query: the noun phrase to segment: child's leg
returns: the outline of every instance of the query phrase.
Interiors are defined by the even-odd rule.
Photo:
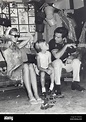
[[[34,98],[31,88],[30,75],[28,64],[24,64],[23,71],[24,76],[23,74],[23,80],[27,91],[28,93],[28,97],[29,95],[30,100]]]
[[[52,74],[50,76],[51,81],[49,89],[52,91],[54,87],[54,72],[53,68],[51,68]]]
[[[45,92],[46,92],[45,83],[45,72],[41,72],[40,76],[41,74],[41,81],[42,93]]]

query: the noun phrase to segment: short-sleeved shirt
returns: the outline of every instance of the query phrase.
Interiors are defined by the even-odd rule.
[[[49,45],[49,49],[52,55],[52,60],[53,62],[56,58],[53,56],[52,51],[54,49],[58,49],[60,51],[65,45],[66,44],[74,43],[71,39],[67,39],[67,42],[62,44],[57,43],[56,44],[55,39],[51,39],[53,40],[50,40]],[[66,60],[64,59],[68,58],[69,54],[70,56],[72,52],[73,53],[77,50],[74,48],[67,48],[65,52],[60,58],[63,62],[63,64]]]

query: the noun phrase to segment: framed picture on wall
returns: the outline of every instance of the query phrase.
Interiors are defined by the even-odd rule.
[[[11,20],[11,24],[18,24],[18,18],[13,18],[12,16]]]
[[[17,9],[15,8],[10,8],[10,16],[15,17],[19,16],[17,14]]]
[[[19,24],[28,24],[28,16],[27,18],[28,14],[24,9],[18,9],[18,14],[19,20]]]
[[[28,32],[28,25],[21,25],[19,26],[20,30],[20,34],[22,32]]]
[[[35,25],[29,25],[29,31],[33,33],[35,32]]]

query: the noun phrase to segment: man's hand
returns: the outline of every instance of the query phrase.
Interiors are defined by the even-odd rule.
[[[65,45],[67,49],[67,47],[73,48],[72,47],[76,48],[76,44],[72,43],[73,44],[67,44]]]

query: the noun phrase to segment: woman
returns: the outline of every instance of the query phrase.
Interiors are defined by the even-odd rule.
[[[34,65],[32,63],[28,63],[27,55],[24,48],[28,43],[29,42],[33,39],[32,35],[29,33],[28,32],[28,37],[19,37],[18,32],[16,28],[11,28],[9,27],[6,32],[5,35],[6,38],[8,38],[5,45],[6,47],[4,51],[3,49],[3,54],[7,63],[7,75],[11,78],[9,79],[18,80],[22,80],[23,78],[23,81],[27,90],[28,94],[28,95],[30,99],[31,104],[34,104],[43,103],[43,102],[39,96],[38,93],[37,85],[36,74],[34,69]],[[31,88],[31,87],[32,86],[34,92],[34,96]],[[21,43],[20,40],[23,40]]]

